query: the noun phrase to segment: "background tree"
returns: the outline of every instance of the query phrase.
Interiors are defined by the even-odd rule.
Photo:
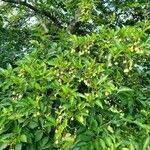
[[[65,34],[73,34],[82,35],[100,32],[100,26],[105,25],[112,28],[116,28],[117,26],[128,25],[132,26],[139,21],[145,20],[149,20],[149,1],[136,1],[136,3],[130,0],[128,1],[119,0],[115,1],[109,1],[104,0],[100,1],[88,1],[84,0],[84,1],[79,0],[75,1],[70,0],[64,1],[34,1],[12,0],[1,0],[1,7],[0,11],[1,17],[1,51],[1,66],[6,66],[7,62],[13,64],[18,58],[22,58],[23,55],[31,51],[30,41],[35,38],[37,33],[41,34],[45,34],[50,36],[52,40],[58,40],[59,34],[61,32],[65,32]],[[40,38],[40,36],[37,36],[36,39]],[[146,31],[149,32],[149,30]]]

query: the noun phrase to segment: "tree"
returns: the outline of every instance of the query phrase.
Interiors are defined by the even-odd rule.
[[[59,34],[61,32],[69,33],[73,34],[82,35],[94,33],[100,31],[100,27],[102,24],[112,28],[116,28],[117,26],[128,25],[132,25],[136,24],[136,22],[144,20],[149,20],[149,1],[142,1],[138,0],[135,4],[132,0],[127,1],[119,0],[112,1],[108,0],[97,1],[89,0],[91,1],[83,0],[79,0],[75,1],[69,0],[57,1],[42,1],[38,0],[29,2],[25,0],[2,0],[1,5],[1,20],[1,51],[1,56],[0,58],[1,62],[1,66],[6,67],[6,64],[11,63],[13,66],[18,58],[22,58],[24,54],[32,51],[31,49],[30,40],[35,39],[36,35],[36,40],[40,38],[36,33],[49,35],[51,40],[58,40]],[[33,18],[35,20],[32,22]]]
[[[0,128],[0,137],[1,149],[36,149],[59,149],[70,150],[83,149],[87,150],[112,149],[139,149],[148,150],[150,146],[149,134],[150,130],[149,120],[150,114],[149,107],[150,75],[149,70],[150,66],[149,61],[150,57],[149,48],[150,43],[149,36],[149,18],[148,2],[144,1],[138,1],[134,3],[131,1],[95,1],[91,0],[63,1],[32,1],[32,2],[13,0],[1,0],[4,2],[0,5],[5,9],[1,12],[2,16],[1,36],[3,40],[4,32],[8,34],[7,40],[2,41],[3,54],[8,58],[3,64],[10,62],[5,68],[1,68],[0,76],[1,80],[0,89]],[[10,56],[3,52],[7,49],[8,43],[11,39],[15,40],[10,45],[14,53],[18,52],[23,55],[17,60],[9,61]],[[25,39],[21,43],[19,39],[21,35]],[[35,20],[31,23],[31,18]],[[25,49],[22,54],[21,49]]]

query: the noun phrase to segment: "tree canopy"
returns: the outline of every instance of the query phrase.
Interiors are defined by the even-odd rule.
[[[1,62],[1,67],[4,66],[5,67],[7,63],[13,64],[18,58],[22,58],[24,54],[30,52],[31,46],[31,40],[35,39],[40,40],[41,36],[38,36],[38,32],[41,35],[49,35],[50,40],[57,41],[61,33],[70,34],[80,35],[82,36],[88,34],[96,33],[100,33],[100,27],[105,24],[107,27],[115,29],[116,27],[129,26],[133,26],[137,23],[145,20],[149,21],[149,2],[146,0],[137,0],[136,2],[133,0],[77,0],[57,0],[59,1],[51,0],[34,0],[30,1],[22,0],[1,0],[0,11],[0,22],[1,48],[0,50],[1,54],[0,58]]]
[[[0,93],[0,150],[6,149],[25,150],[54,150],[56,149],[65,150],[149,150],[150,148],[150,53],[150,2],[145,0],[58,0],[1,0],[0,5]]]

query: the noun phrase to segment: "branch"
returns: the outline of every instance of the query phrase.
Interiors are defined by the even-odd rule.
[[[27,1],[15,0],[3,0],[1,1],[14,4],[18,4],[26,7],[32,10],[36,13],[42,14],[43,15],[47,17],[52,20],[55,25],[60,28],[62,28],[62,27],[61,23],[57,20],[58,19],[49,12],[44,10],[41,10],[28,3],[25,2]]]

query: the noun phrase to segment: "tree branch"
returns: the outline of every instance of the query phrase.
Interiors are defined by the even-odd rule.
[[[52,20],[55,25],[60,28],[62,28],[62,27],[61,23],[57,20],[57,18],[50,13],[50,12],[36,8],[36,7],[28,3],[25,2],[27,1],[15,0],[1,0],[4,2],[15,4],[21,5],[26,7],[32,10],[36,13],[42,14],[43,15],[47,17],[51,20]]]

